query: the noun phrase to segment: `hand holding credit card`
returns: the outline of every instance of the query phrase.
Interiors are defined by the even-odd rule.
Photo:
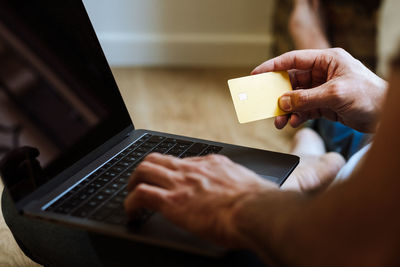
[[[245,123],[277,116],[287,114],[287,113],[281,110],[278,105],[278,99],[286,92],[292,90],[292,88],[288,73],[285,71],[280,71],[278,72],[271,72],[248,76],[229,80],[228,83],[238,119],[240,123]]]

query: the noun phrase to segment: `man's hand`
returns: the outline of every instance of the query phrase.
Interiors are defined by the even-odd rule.
[[[230,247],[237,247],[245,245],[240,240],[237,230],[232,222],[232,217],[236,206],[246,197],[265,191],[278,189],[277,185],[263,179],[250,170],[235,163],[223,156],[217,155],[180,159],[155,153],[148,155],[137,168],[130,180],[128,186],[130,193],[125,201],[125,207],[128,214],[133,214],[136,209],[143,207],[160,212],[167,218],[178,225],[190,231],[207,238]]]
[[[297,127],[307,120],[322,117],[335,121],[339,121],[346,125],[363,132],[374,132],[388,84],[368,69],[359,61],[355,59],[347,52],[339,48],[321,50],[302,50],[289,52],[278,57],[265,62],[253,70],[252,74],[257,74],[265,72],[288,70],[294,91],[284,94],[279,100],[280,109],[293,113],[287,116],[280,116],[275,119],[275,125],[279,130],[288,123],[293,127]]]

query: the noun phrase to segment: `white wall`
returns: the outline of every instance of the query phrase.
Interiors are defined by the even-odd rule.
[[[246,66],[258,64],[270,55],[272,14],[275,0],[83,0],[107,57],[111,65],[161,65],[208,66],[212,65],[225,66]]]

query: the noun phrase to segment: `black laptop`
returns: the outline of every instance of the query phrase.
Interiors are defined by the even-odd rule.
[[[136,130],[129,115],[81,0],[56,1],[52,0],[26,1],[18,0],[0,0],[0,153],[2,178],[18,209],[23,215],[147,243],[208,255],[218,255],[225,250],[197,238],[167,221],[160,214],[147,210],[141,210],[133,222],[128,222],[123,207],[123,201],[127,194],[126,185],[131,174],[142,159],[151,152],[157,152],[182,158],[219,153],[253,170],[264,178],[281,185],[300,161],[296,156],[147,130]]]

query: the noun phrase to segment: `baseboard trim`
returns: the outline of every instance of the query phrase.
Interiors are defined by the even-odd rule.
[[[258,34],[165,34],[161,35],[157,34],[139,34],[117,33],[98,33],[99,39],[110,65],[115,66],[253,66],[258,64],[270,57],[272,40],[271,36]]]

